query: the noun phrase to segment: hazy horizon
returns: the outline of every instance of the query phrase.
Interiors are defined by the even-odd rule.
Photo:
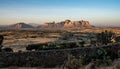
[[[91,22],[89,23],[93,25],[110,26],[119,26],[120,21],[119,16],[120,18],[120,1],[118,0],[0,0],[0,25],[7,25],[16,23],[20,22],[31,23],[35,23],[40,24],[46,22],[54,22],[52,21],[58,22],[66,20],[64,19],[69,19],[73,21],[85,20]]]

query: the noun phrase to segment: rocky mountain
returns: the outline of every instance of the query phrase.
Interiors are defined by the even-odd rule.
[[[18,23],[11,25],[8,26],[9,29],[15,29],[28,28],[34,28],[34,27],[28,24],[21,22],[22,23]]]
[[[27,24],[23,22],[18,23],[6,26],[7,27],[1,27],[0,29],[18,29],[31,28],[79,28],[77,27],[82,28],[92,28],[93,27],[88,21],[80,20],[82,21],[78,21],[64,20],[66,21],[56,22],[58,23],[52,22],[50,22],[38,25],[39,24],[31,23]]]
[[[38,25],[40,24],[33,23],[29,23],[29,25],[30,25],[34,27],[40,26]]]
[[[82,21],[84,20],[78,21],[64,20],[66,21],[59,22],[57,23],[53,22],[45,23],[37,27],[42,28],[40,27],[47,28],[73,28],[77,27],[84,28],[92,28],[94,26],[90,25],[91,24],[87,21]]]

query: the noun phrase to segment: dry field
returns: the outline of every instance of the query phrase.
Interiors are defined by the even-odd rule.
[[[71,29],[66,31],[72,32],[70,31],[77,32],[75,31],[80,32],[91,32],[98,33],[106,30],[110,31],[115,32],[115,33],[120,35],[120,28],[115,27],[117,28],[112,28],[108,27],[110,28],[98,28],[86,29]]]
[[[54,33],[56,32],[48,33],[42,33],[39,31],[34,32],[32,31],[33,32],[29,31],[0,31],[0,35],[4,35],[4,39],[5,37],[3,44],[4,47],[9,47],[13,48],[14,51],[16,51],[20,50],[25,51],[25,46],[27,46],[29,44],[34,44],[39,43],[50,42],[55,41],[59,36],[60,38],[60,34],[65,32],[61,32],[57,33],[59,32]],[[66,31],[71,32],[92,32],[96,33],[101,32],[105,30],[109,30],[118,34],[119,36],[120,34],[120,28],[98,28],[86,29],[82,29],[79,28],[75,29],[66,29]]]
[[[23,39],[25,38],[21,39],[14,39],[8,40],[4,40],[3,45],[5,47],[9,47],[14,48],[12,49],[16,52],[19,50],[25,51],[25,47],[29,44],[43,43],[47,42],[51,42],[56,40],[56,38],[31,38]]]

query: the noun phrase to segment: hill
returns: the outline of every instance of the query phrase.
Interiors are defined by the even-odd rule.
[[[11,25],[10,25],[6,28],[12,29],[16,29],[29,28],[34,28],[34,27],[28,24],[21,22],[22,23],[18,23]]]

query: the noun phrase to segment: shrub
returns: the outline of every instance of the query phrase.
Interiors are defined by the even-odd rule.
[[[113,67],[113,69],[120,69],[120,62],[116,63]]]
[[[82,65],[82,63],[80,59],[75,58],[75,56],[69,55],[68,54],[68,58],[65,64],[65,67],[68,69],[79,69]]]

